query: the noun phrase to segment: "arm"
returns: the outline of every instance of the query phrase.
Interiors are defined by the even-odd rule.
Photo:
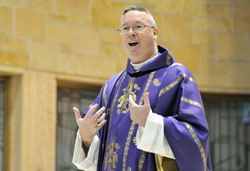
[[[82,139],[78,130],[76,138],[74,149],[72,162],[77,168],[83,170],[96,171],[97,159],[98,159],[99,147],[99,140],[98,136],[95,135],[88,150],[87,156],[82,147]]]
[[[99,139],[97,135],[97,133],[106,122],[105,118],[105,114],[103,113],[105,108],[103,107],[100,109],[94,114],[98,106],[99,105],[93,105],[87,113],[83,118],[81,118],[79,110],[76,108],[74,108],[75,115],[77,124],[79,128],[76,138],[74,151],[73,160],[72,162],[76,165],[78,169],[86,169],[90,170],[92,169],[96,170],[97,161],[99,149]],[[85,151],[82,147],[83,144],[86,148]]]
[[[169,145],[165,135],[164,134],[164,128],[163,117],[159,115],[154,113],[150,110],[146,123],[145,127],[139,126],[137,132],[136,138],[137,142],[137,148],[142,150],[145,151],[157,154],[168,158],[175,159],[174,155]]]

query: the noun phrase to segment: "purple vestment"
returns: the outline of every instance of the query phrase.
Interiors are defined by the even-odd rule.
[[[139,70],[135,71],[128,60],[127,66],[126,70],[116,75],[107,81],[103,86],[99,94],[92,104],[98,103],[99,107],[106,106],[107,122],[104,127],[100,130],[98,135],[100,139],[100,148],[98,162],[98,171],[105,170],[125,171],[129,170],[133,171],[138,170],[142,170],[153,171],[157,170],[156,163],[155,154],[142,151],[136,148],[136,134],[138,127],[130,118],[128,98],[130,94],[137,104],[143,104],[143,94],[149,92],[150,105],[153,112],[164,117],[164,131],[168,142],[175,156],[177,165],[179,170],[188,171],[200,171],[211,170],[208,141],[209,136],[207,123],[201,98],[196,84],[191,74],[183,65],[176,63],[172,57],[165,48],[158,45],[159,55]]]

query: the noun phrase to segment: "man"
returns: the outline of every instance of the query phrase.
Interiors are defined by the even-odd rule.
[[[208,142],[208,128],[200,95],[196,84],[191,74],[183,65],[176,63],[171,55],[166,48],[157,45],[157,39],[158,31],[154,20],[151,14],[145,9],[140,7],[133,6],[125,9],[121,18],[121,26],[118,30],[120,31],[122,45],[125,50],[128,57],[128,61],[126,70],[116,75],[107,81],[103,86],[99,94],[82,118],[78,109],[74,108],[76,119],[79,129],[77,134],[73,158],[73,162],[79,169],[88,170],[109,170],[124,171],[145,170],[149,171],[164,170],[205,171],[211,169]]]

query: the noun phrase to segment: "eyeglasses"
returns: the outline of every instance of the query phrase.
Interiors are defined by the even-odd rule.
[[[146,27],[155,28],[151,26],[147,26],[143,24],[139,23],[137,24],[136,24],[132,27],[126,25],[122,26],[116,30],[119,31],[120,31],[121,34],[128,34],[131,28],[132,28],[133,32],[139,32],[143,31]]]

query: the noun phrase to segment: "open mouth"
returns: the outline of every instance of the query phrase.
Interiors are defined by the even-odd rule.
[[[139,43],[137,42],[129,42],[128,45],[131,46],[135,46]]]

